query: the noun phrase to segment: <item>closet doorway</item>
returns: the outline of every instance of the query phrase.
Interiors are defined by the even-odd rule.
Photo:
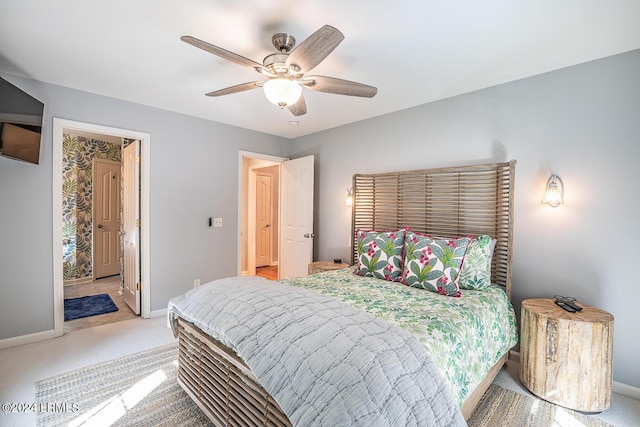
[[[239,161],[238,240],[238,275],[256,275],[258,235],[266,228],[273,228],[277,225],[278,229],[265,231],[271,236],[271,261],[268,268],[273,269],[277,266],[277,270],[271,279],[305,276],[308,271],[308,266],[313,257],[313,211],[314,175],[314,156],[310,155],[293,159],[240,151]],[[260,173],[272,173],[272,205],[276,206],[271,213],[271,220],[262,221],[264,226],[259,229],[256,189]],[[278,181],[278,189],[274,188]]]
[[[240,275],[259,275],[274,280],[278,278],[279,254],[279,219],[280,199],[279,195],[280,171],[280,162],[286,159],[252,153],[241,153],[241,192],[239,211],[241,216]]]

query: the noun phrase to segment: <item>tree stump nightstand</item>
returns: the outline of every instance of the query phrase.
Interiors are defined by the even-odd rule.
[[[613,335],[613,316],[608,312],[582,304],[577,304],[584,309],[579,312],[571,313],[564,310],[555,304],[553,299],[530,299],[522,301],[521,320],[521,343],[520,380],[527,389],[536,395],[552,403],[576,410],[587,412],[601,412],[611,407],[612,389]]]
[[[337,263],[330,261],[316,261],[318,262],[313,262],[308,265],[308,274],[312,274],[322,272],[334,270],[345,268],[349,266],[349,264],[343,262]]]

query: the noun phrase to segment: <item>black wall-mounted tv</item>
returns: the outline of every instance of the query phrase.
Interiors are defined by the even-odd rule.
[[[0,77],[0,152],[1,156],[36,164],[39,162],[43,109],[45,105],[4,79]]]

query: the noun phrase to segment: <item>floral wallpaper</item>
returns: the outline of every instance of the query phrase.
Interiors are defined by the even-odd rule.
[[[62,186],[63,200],[62,204],[63,220],[63,245],[64,279],[89,278],[93,276],[92,255],[92,170],[94,157],[121,162],[121,145],[93,139],[88,139],[64,133],[63,140],[63,173]]]

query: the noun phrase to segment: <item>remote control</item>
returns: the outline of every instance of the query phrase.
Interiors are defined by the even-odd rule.
[[[568,306],[572,308],[576,311],[578,311],[578,312],[582,310],[582,307],[578,306],[575,302],[567,301],[563,302]]]
[[[572,313],[575,313],[577,310],[571,306],[566,303],[559,301],[557,301],[556,299],[555,304],[559,306],[565,310]]]

